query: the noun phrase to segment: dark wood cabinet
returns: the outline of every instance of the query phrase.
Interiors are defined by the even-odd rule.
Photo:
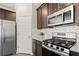
[[[37,40],[36,50],[37,54],[35,55],[39,56],[42,56],[42,42],[41,42]]]
[[[0,9],[0,19],[4,20],[15,21],[16,21],[16,13],[14,12],[3,9]]]
[[[47,21],[48,9],[48,4],[46,3],[47,4],[42,4],[37,10],[37,28],[40,29],[48,27],[47,26]]]
[[[72,5],[72,3],[58,3],[58,10],[64,9],[66,7],[70,5]]]
[[[0,9],[0,19],[5,19],[5,10],[4,9]]]
[[[34,56],[42,56],[42,43],[40,41],[33,39],[32,42],[32,51]]]
[[[75,24],[79,26],[79,3],[75,3],[73,4],[74,6],[74,15],[75,17],[74,16]]]
[[[40,7],[42,7],[42,28],[46,28],[47,26],[47,21],[48,9],[48,4],[44,4]]]
[[[36,56],[36,40],[34,39],[32,39],[32,51],[34,56]]]
[[[57,11],[58,9],[58,3],[49,3],[48,6],[48,15],[49,15]]]
[[[70,52],[70,56],[79,56],[79,52],[71,51]]]
[[[40,29],[42,28],[42,15],[41,17],[42,13],[41,7],[40,6],[37,10],[37,28]]]
[[[8,20],[15,21],[16,19],[16,14],[15,13],[10,11],[6,11],[5,14],[5,19]]]

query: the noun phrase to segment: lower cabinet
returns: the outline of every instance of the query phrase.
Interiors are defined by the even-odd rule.
[[[32,39],[32,51],[34,56],[42,56],[42,42],[34,39]]]
[[[70,51],[70,56],[79,56],[79,53],[74,51]]]
[[[34,56],[36,56],[36,40],[34,39],[32,39],[32,51]]]
[[[42,56],[42,46],[39,44],[37,44],[36,49],[36,55],[38,56]]]

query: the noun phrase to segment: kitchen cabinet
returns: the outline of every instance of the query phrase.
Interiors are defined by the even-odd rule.
[[[49,15],[57,11],[58,9],[58,3],[49,3],[48,6],[48,15]]]
[[[4,9],[0,9],[0,19],[5,19],[5,10]]]
[[[3,9],[0,9],[0,19],[12,21],[16,21],[16,13],[14,12]]]
[[[79,26],[79,3],[74,3],[73,6],[74,4],[74,9],[75,9],[74,13],[76,14],[74,14],[75,18],[74,16],[75,20],[75,24]]]
[[[73,3],[58,3],[58,10],[64,9],[66,7],[72,4]]]
[[[42,13],[41,8],[40,6],[37,10],[37,28],[40,29],[42,28],[42,15],[41,17]]]
[[[74,51],[70,51],[70,56],[79,56],[79,53]]]
[[[37,55],[36,53],[37,56],[42,56],[42,42],[37,40],[36,51]]]
[[[62,9],[72,4],[73,3],[49,3],[48,6],[48,15],[52,14],[53,13]]]
[[[34,39],[32,39],[32,51],[34,56],[36,56],[36,40]]]
[[[37,10],[37,28],[40,29],[48,27],[47,26],[47,21],[48,9],[48,4],[46,3],[45,5],[45,3],[41,5]]]
[[[32,51],[34,56],[41,56],[42,54],[42,43],[40,41],[33,39],[32,42]]]
[[[10,11],[6,11],[5,14],[5,19],[8,20],[15,21],[16,19],[16,14],[15,13]]]
[[[48,4],[44,4],[40,7],[42,7],[42,28],[46,28],[47,26],[47,21],[48,9]]]

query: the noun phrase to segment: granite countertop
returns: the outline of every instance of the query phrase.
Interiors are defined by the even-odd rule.
[[[78,52],[79,54],[79,43],[77,43],[69,50],[76,52]]]

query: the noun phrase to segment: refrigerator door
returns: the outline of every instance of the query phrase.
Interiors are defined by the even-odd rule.
[[[2,41],[3,43],[2,42],[3,47],[2,51],[3,49],[3,55],[8,55],[14,53],[15,53],[15,22],[11,21],[3,20],[2,23],[3,27],[2,25],[3,29],[3,34],[2,38],[3,37]]]

